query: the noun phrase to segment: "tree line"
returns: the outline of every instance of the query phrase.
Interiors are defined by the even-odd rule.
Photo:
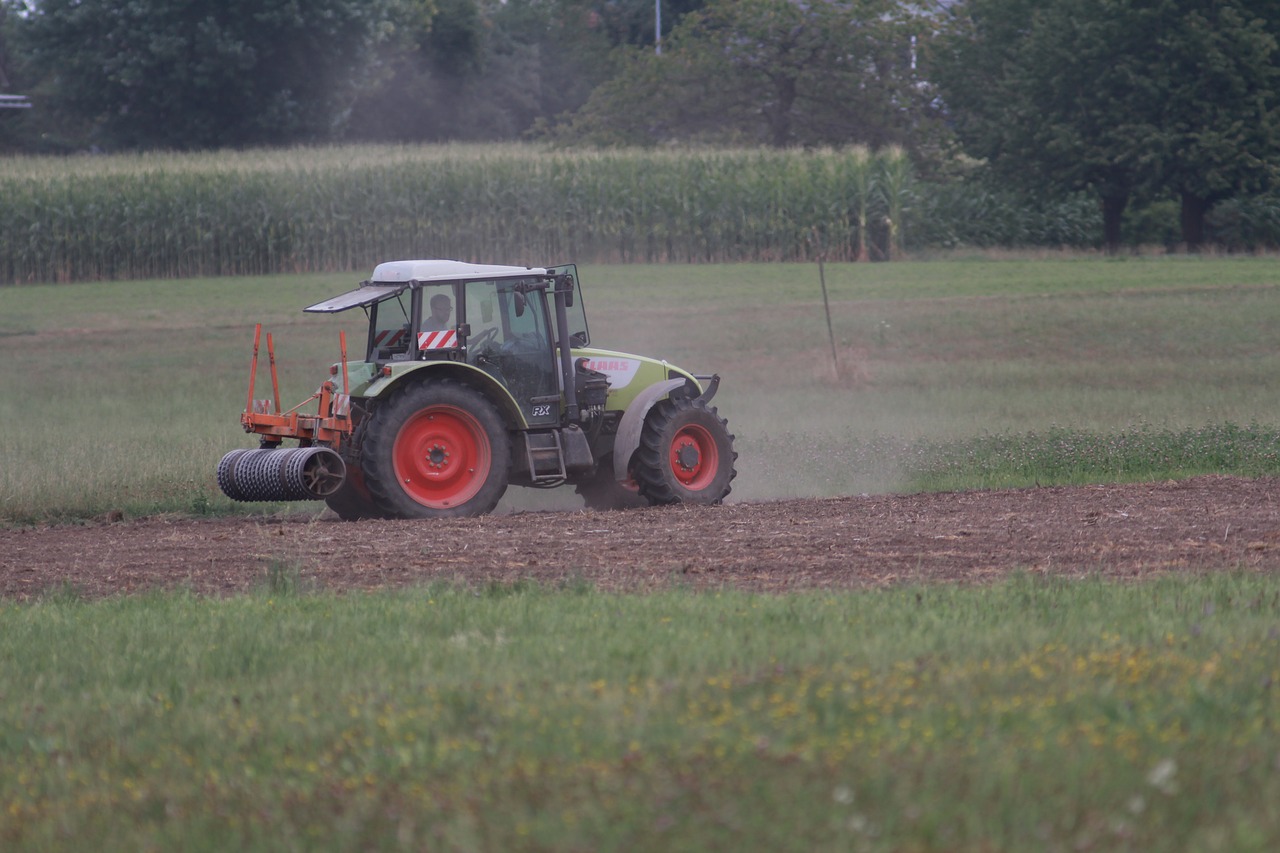
[[[0,151],[187,150],[343,142],[421,142],[538,139],[564,146],[756,145],[774,147],[901,146],[923,179],[1015,188],[1033,196],[1091,193],[1102,210],[1102,243],[1118,247],[1126,212],[1153,202],[1177,201],[1181,242],[1194,249],[1207,240],[1206,217],[1219,203],[1273,193],[1280,175],[1280,0],[589,0],[69,0],[0,0],[0,91],[28,95],[33,109],[0,111]]]

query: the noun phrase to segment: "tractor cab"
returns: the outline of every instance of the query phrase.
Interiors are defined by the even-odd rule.
[[[446,260],[387,262],[376,267],[372,277],[353,290],[304,309],[313,313],[332,313],[363,307],[369,320],[365,361],[386,372],[414,362],[459,361],[483,371],[504,387],[520,405],[526,420],[530,425],[557,423],[562,415],[561,339],[556,304],[562,302],[569,347],[587,347],[590,335],[578,292],[576,266],[537,268],[471,264]]]

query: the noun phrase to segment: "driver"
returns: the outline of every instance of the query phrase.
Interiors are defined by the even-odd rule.
[[[449,319],[452,307],[451,301],[448,295],[442,293],[432,296],[429,302],[430,316],[424,321],[423,331],[442,331],[450,329]]]

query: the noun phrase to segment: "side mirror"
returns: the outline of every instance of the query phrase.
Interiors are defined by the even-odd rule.
[[[513,294],[515,305],[515,313],[516,317],[522,317],[526,308],[526,297],[524,293],[518,291]]]

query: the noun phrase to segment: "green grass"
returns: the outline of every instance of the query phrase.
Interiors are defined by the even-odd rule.
[[[1170,477],[1229,472],[1244,476],[1267,476],[1280,471],[1280,429],[1252,424],[1247,426],[1225,423],[1196,429],[1174,430],[1143,427],[1102,435],[1077,430],[1057,429],[1013,435],[989,435],[963,441],[939,444],[926,442],[903,448],[872,447],[881,458],[893,459],[896,450],[906,457],[897,461],[897,469],[912,471],[912,485],[921,491],[1011,487],[1042,481],[1058,484],[1082,484],[1103,481],[1146,481]]]
[[[899,485],[904,491],[915,492],[1010,488],[1032,485],[1079,485],[1103,482],[1138,482],[1225,473],[1251,477],[1275,475],[1280,469],[1280,429],[1255,423],[1244,426],[1228,422],[1196,428],[1175,429],[1141,426],[1104,433],[1055,427],[1042,431],[990,434],[955,440],[905,439],[887,436],[870,439],[851,437],[841,446],[822,449],[829,467],[860,472],[864,476]],[[794,447],[812,447],[813,439],[802,432],[784,431],[773,440]]]
[[[29,604],[0,602],[0,850],[372,849],[1269,850],[1280,844],[1280,578],[1242,573],[1168,578],[1132,585],[1024,574],[987,588],[907,587],[881,591],[758,596],[729,591],[613,597],[580,584],[426,588],[374,594],[331,595],[286,560],[269,563],[256,593],[224,601],[171,593],[87,602],[66,585]],[[1034,262],[973,259],[826,268],[841,368],[833,368],[814,265],[583,267],[594,342],[724,374],[719,404],[742,453],[733,498],[1155,478],[1218,471],[1255,475],[1275,472],[1280,402],[1274,329],[1280,328],[1280,279],[1269,259],[1056,259]],[[0,521],[78,519],[119,507],[129,514],[245,512],[218,494],[212,470],[224,450],[251,443],[238,427],[255,320],[274,331],[285,400],[305,399],[336,357],[339,328],[360,339],[359,315],[309,318],[299,308],[348,287],[356,277],[324,275],[0,288]],[[554,506],[568,497],[514,495],[505,505]]]
[[[64,589],[35,604],[0,606],[0,841],[6,850],[408,849],[500,850],[629,849],[1026,849],[1267,850],[1280,841],[1277,709],[1280,650],[1280,580],[1234,574],[1170,579],[1132,586],[1023,576],[984,589],[941,586],[858,593],[756,596],[730,592],[612,596],[581,589],[433,587],[384,595],[300,595],[285,586],[222,602],[170,594],[85,603]]]
[[[1138,258],[1128,259],[973,260],[831,265],[825,268],[840,366],[833,367],[816,265],[587,266],[582,269],[589,322],[595,344],[662,357],[690,369],[724,376],[716,403],[738,437],[739,469],[733,500],[946,488],[1174,476],[1203,472],[1268,473],[1280,417],[1280,356],[1273,333],[1280,325],[1280,277],[1271,258]],[[245,403],[254,321],[274,333],[285,406],[306,400],[337,356],[340,327],[354,343],[363,339],[363,316],[357,312],[331,318],[301,314],[301,307],[350,287],[358,276],[318,275],[130,282],[0,288],[0,422],[0,519],[12,521],[89,517],[118,508],[128,514],[244,511],[219,494],[212,473],[222,452],[251,443],[237,425]],[[1224,456],[1202,441],[1168,463],[1160,446],[1232,428],[1241,454]],[[571,495],[513,490],[504,507],[576,506]],[[1120,441],[1130,448],[1122,469],[1091,451]],[[1053,459],[1057,430],[1081,437]],[[972,444],[981,460],[970,468],[958,463]],[[270,383],[264,365],[258,376],[258,397]]]

